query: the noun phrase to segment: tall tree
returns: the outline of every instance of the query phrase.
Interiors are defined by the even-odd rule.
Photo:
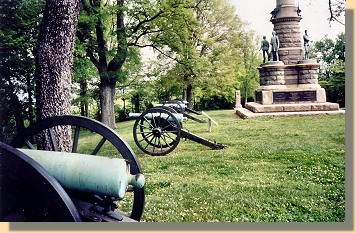
[[[163,11],[156,7],[157,2],[149,0],[147,1],[127,1],[122,0],[112,1],[97,0],[93,1],[85,0],[81,0],[82,8],[77,36],[80,41],[86,48],[86,53],[97,69],[100,77],[100,82],[99,86],[100,90],[101,121],[111,127],[116,128],[114,108],[115,90],[117,83],[124,83],[127,78],[127,73],[122,69],[129,53],[130,47],[134,46],[143,47],[142,38],[146,35],[155,32],[149,24],[155,19],[161,15]]]
[[[237,84],[235,68],[241,58],[241,53],[238,52],[240,48],[243,31],[243,24],[234,11],[234,8],[226,1],[208,0],[204,1],[198,0],[187,0],[180,3],[175,10],[166,13],[167,20],[158,21],[158,27],[163,30],[158,36],[151,39],[158,41],[163,45],[168,45],[169,49],[165,49],[162,53],[173,60],[174,64],[171,68],[170,77],[175,77],[176,82],[181,83],[182,90],[182,98],[192,103],[193,92],[198,93],[202,89],[206,96],[208,92],[216,96],[223,96],[222,92],[228,92],[229,88],[237,88]],[[234,91],[230,93],[233,95]]]
[[[244,68],[239,78],[241,81],[240,87],[242,99],[244,100],[244,105],[246,104],[249,96],[254,96],[254,92],[257,88],[259,84],[259,77],[257,68],[260,64],[260,56],[258,53],[257,41],[254,41],[255,38],[252,32],[246,32],[241,50],[243,57]]]
[[[326,89],[328,101],[334,102],[338,102],[341,106],[345,106],[345,33],[340,33],[335,40],[328,38],[323,38],[322,40],[315,42],[315,43],[311,51],[311,57],[316,58],[321,65],[319,73],[319,84]]]
[[[79,0],[47,0],[46,3],[36,48],[36,78],[37,96],[36,100],[37,112],[37,119],[39,120],[53,116],[60,115],[70,114],[71,106],[70,100],[71,88],[71,81],[75,38],[77,27],[77,20],[79,12]],[[57,138],[59,149],[65,151],[69,151],[70,147],[70,130],[67,128],[57,130]],[[43,143],[49,140],[42,139]],[[42,146],[48,147],[47,144]]]
[[[97,89],[97,83],[95,80],[96,77],[98,77],[97,71],[95,67],[90,60],[86,57],[86,53],[84,48],[82,47],[80,43],[76,43],[74,58],[74,65],[73,80],[72,80],[74,84],[72,90],[77,97],[77,98],[73,99],[72,104],[75,106],[79,106],[80,110],[80,114],[83,116],[90,117],[90,113],[89,108],[94,99],[96,101],[100,100],[94,95]]]

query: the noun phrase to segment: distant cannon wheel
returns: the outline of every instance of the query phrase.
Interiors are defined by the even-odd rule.
[[[148,110],[143,113],[136,119],[133,130],[133,135],[137,146],[144,152],[151,155],[156,156],[161,156],[165,155],[169,153],[175,149],[179,143],[181,135],[181,124],[173,114],[168,110],[164,108],[160,107],[156,107]]]
[[[14,147],[19,148],[26,147],[30,149],[37,149],[36,137],[41,134],[46,134],[51,142],[52,150],[58,150],[58,142],[56,138],[56,132],[60,126],[70,126],[72,137],[72,146],[71,153],[77,153],[108,156],[99,150],[104,147],[106,152],[110,153],[111,157],[117,157],[118,154],[130,162],[130,170],[131,174],[143,173],[133,151],[127,143],[119,136],[117,132],[111,129],[102,123],[85,117],[75,116],[55,116],[37,122],[33,124],[20,133],[13,141],[11,144]],[[144,188],[137,188],[129,187],[123,201],[118,201],[117,207],[125,218],[129,217],[130,218],[139,221],[142,216],[144,205]],[[97,140],[97,144],[92,142],[93,139]],[[90,142],[85,140],[90,136]],[[102,168],[98,167],[98,169],[106,169]],[[90,198],[93,196],[97,195],[91,195]]]
[[[161,147],[165,149],[170,147],[175,145],[175,140],[168,140],[167,144],[165,143],[158,144],[153,141],[151,141],[150,135],[145,134],[146,128],[147,129],[143,121],[143,124],[139,124],[140,129],[140,133],[143,139],[151,146],[152,146],[152,150],[156,147]],[[152,109],[164,112],[164,110],[166,110],[173,114],[177,114],[177,112],[174,108],[166,106],[158,106],[160,107],[155,107],[150,110],[150,111],[154,111]],[[181,126],[177,126],[175,121],[170,121],[170,122],[172,125],[172,127],[182,127],[182,123],[180,121],[179,124]],[[155,153],[160,153],[156,155],[166,155],[161,152],[156,151]],[[162,121],[162,126],[168,122]],[[155,119],[158,119],[158,117],[155,117]],[[170,124],[169,127],[171,127]],[[147,151],[150,152],[152,151]]]

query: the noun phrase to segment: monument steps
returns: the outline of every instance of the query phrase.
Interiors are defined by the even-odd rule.
[[[256,113],[277,112],[287,112],[308,111],[335,111],[339,110],[339,105],[340,104],[327,102],[323,103],[297,103],[275,104],[262,104],[264,105],[254,102],[249,102],[251,103],[247,103],[245,107],[249,110]]]
[[[301,107],[301,104],[290,104],[282,105],[284,104],[280,104],[276,105],[268,105],[272,108],[268,111],[264,112],[255,112],[250,110],[246,108],[234,108],[234,111],[235,109],[237,115],[241,117],[243,119],[251,118],[264,117],[276,117],[297,116],[302,116],[323,115],[345,114],[345,110],[337,108],[336,110],[309,110],[301,111],[303,110],[295,111],[276,111],[281,107],[295,107],[296,109]],[[310,109],[313,108],[310,106],[317,105],[322,105],[320,104],[302,104],[305,106],[309,105]],[[330,104],[331,107],[335,104],[333,103],[322,103],[325,104]],[[275,112],[270,110],[274,108]],[[266,105],[262,105],[260,106],[266,107]],[[286,110],[289,108],[285,108]],[[246,104],[247,105],[251,103]],[[257,103],[252,103],[255,104]]]

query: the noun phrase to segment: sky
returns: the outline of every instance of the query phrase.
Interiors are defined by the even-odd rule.
[[[341,24],[334,22],[330,24],[327,18],[329,17],[328,4],[328,0],[295,0],[297,5],[299,1],[299,6],[302,11],[301,13],[302,19],[300,22],[300,26],[301,38],[304,34],[304,30],[308,30],[308,34],[312,41],[318,41],[326,36],[329,38],[335,39],[338,34],[345,31],[345,26]],[[276,0],[229,0],[230,4],[234,5],[236,9],[236,13],[240,18],[242,20],[249,23],[248,28],[256,31],[256,34],[261,37],[265,35],[269,41],[273,30],[273,25],[270,21],[271,16],[270,12],[276,7]],[[155,56],[151,49],[142,50],[145,55],[145,60],[150,60]]]
[[[316,41],[320,40],[326,36],[333,39],[340,33],[345,31],[345,26],[335,22],[329,24],[328,17],[329,17],[328,6],[328,0],[295,0],[297,5],[299,1],[299,6],[302,11],[301,13],[302,19],[300,22],[301,37],[307,29],[312,41]],[[270,21],[271,16],[270,12],[276,7],[276,0],[230,0],[230,3],[236,7],[236,12],[240,19],[249,23],[248,28],[256,31],[256,34],[261,37],[265,35],[269,38],[273,30],[273,25]]]

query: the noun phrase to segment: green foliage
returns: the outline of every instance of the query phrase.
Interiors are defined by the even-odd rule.
[[[161,103],[170,100],[178,98],[181,96],[181,92],[182,88],[180,83],[173,81],[174,76],[173,75],[171,76],[166,76],[159,78],[161,79],[156,80],[150,85],[155,94],[155,98],[154,98],[156,101]]]
[[[247,101],[249,97],[253,97],[255,91],[259,85],[259,74],[257,68],[260,64],[260,56],[258,53],[258,48],[257,46],[259,42],[257,40],[251,32],[247,32],[243,41],[242,51],[243,57],[243,68],[240,73],[239,78],[240,82],[241,80],[240,88],[242,99],[246,101],[242,104],[244,105]]]
[[[158,78],[163,80],[161,84],[167,83],[168,85],[166,89],[170,90],[172,85],[164,80],[168,78],[175,83],[177,88],[181,88],[185,94],[182,98],[192,102],[194,92],[194,97],[197,101],[204,100],[205,103],[210,99],[216,98],[233,103],[235,90],[238,89],[241,83],[241,73],[246,71],[243,67],[244,61],[249,62],[249,58],[244,60],[244,56],[241,51],[248,48],[255,49],[253,43],[244,43],[244,36],[253,37],[253,33],[244,35],[244,25],[235,13],[235,9],[226,1],[209,0],[207,1],[184,1],[177,5],[172,1],[167,1],[166,8],[163,18],[154,22],[163,31],[150,39],[163,47],[162,49],[156,48],[162,55],[158,57],[161,61],[159,65],[162,69]],[[251,79],[254,75],[245,75],[244,79]],[[250,73],[254,67],[245,72]],[[199,104],[202,106],[207,106],[206,104]]]
[[[104,122],[114,127],[113,122],[114,122],[110,113],[107,117],[106,114],[112,111],[106,109],[114,108],[115,97],[113,94],[117,85],[119,90],[124,93],[125,89],[131,89],[131,86],[136,86],[142,76],[139,72],[142,64],[141,63],[139,51],[137,47],[145,46],[147,34],[155,33],[154,32],[150,22],[161,14],[160,8],[155,7],[158,3],[155,1],[125,1],[121,0],[112,2],[102,1],[82,1],[82,5],[78,27],[78,36],[79,44],[78,48],[84,52],[85,56],[89,58],[93,65],[97,69],[98,77],[97,78],[101,94],[100,99],[101,109],[103,113],[102,118]],[[104,90],[108,90],[106,94],[111,96],[107,98],[111,101],[103,101]],[[126,93],[119,98],[125,98]]]
[[[214,96],[204,97],[205,96],[201,97],[197,103],[194,103],[194,109],[199,110],[203,110],[207,109],[209,110],[228,109],[232,109],[234,106],[231,100],[226,99],[225,96]]]
[[[317,59],[321,64],[319,75],[319,82],[322,87],[324,87],[327,93],[327,97],[328,101],[335,102],[339,103],[341,106],[345,106],[345,33],[340,33],[335,40],[329,38],[325,38],[321,40],[316,42],[312,50],[312,57]]]
[[[100,77],[117,83],[121,94],[120,98],[130,99],[134,101],[133,105],[136,110],[144,108],[148,103],[159,102],[181,97],[182,93],[186,94],[190,102],[202,100],[201,106],[211,106],[216,104],[206,102],[220,100],[227,103],[223,106],[231,105],[234,101],[236,89],[241,89],[249,95],[253,95],[255,84],[256,75],[255,64],[251,65],[255,60],[253,51],[255,47],[253,40],[254,34],[244,32],[244,25],[235,13],[234,8],[226,1],[210,0],[206,1],[188,0],[178,2],[169,0],[157,2],[148,0],[146,1],[133,1],[121,6],[116,5],[92,4],[88,1],[83,5],[79,20],[78,33],[79,42],[77,52],[82,56],[86,55],[97,69]],[[159,52],[158,62],[155,69],[151,69],[151,74],[140,74],[141,63],[136,48],[150,46]],[[117,33],[120,29],[115,17],[122,13],[125,15],[125,23],[121,25],[126,39],[122,41]],[[125,62],[120,69],[110,70],[110,64],[119,56],[125,56]],[[120,54],[118,47],[127,45],[127,52]],[[144,90],[145,96],[138,94]]]
[[[1,1],[0,8],[0,39],[1,43],[0,50],[0,103],[0,115],[1,121],[0,125],[1,129],[0,135],[0,140],[8,140],[14,134],[23,129],[25,120],[33,122],[35,117],[33,104],[35,85],[34,75],[35,65],[33,52],[37,38],[38,26],[40,19],[40,13],[44,5],[44,0],[33,0],[25,1],[16,0],[12,1]]]

